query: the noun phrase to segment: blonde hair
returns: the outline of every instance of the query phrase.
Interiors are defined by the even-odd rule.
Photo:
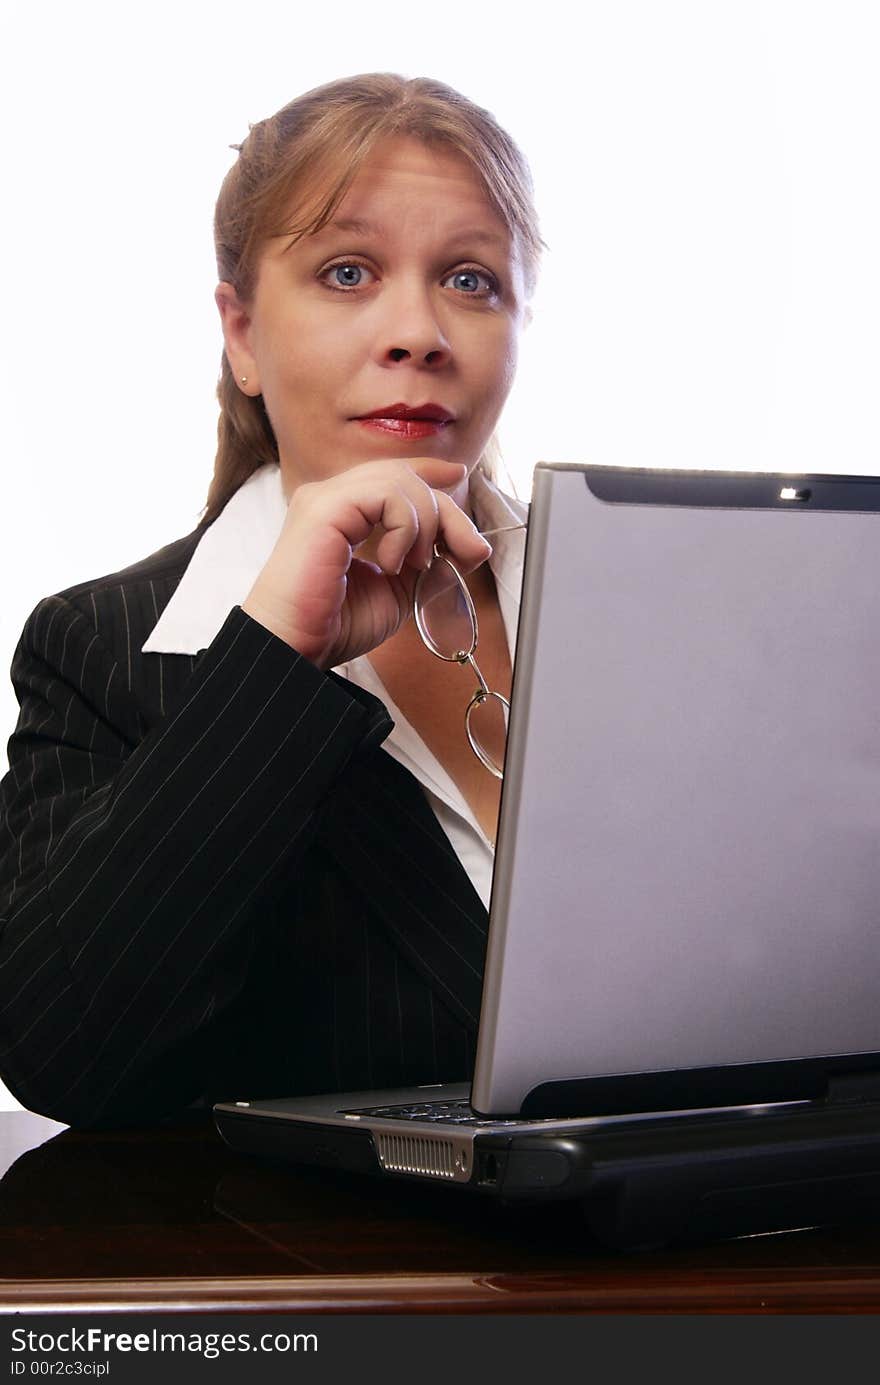
[[[388,73],[371,73],[337,80],[304,93],[270,117],[251,126],[222,185],[215,209],[214,228],[218,278],[231,284],[244,303],[254,292],[259,254],[268,239],[284,234],[298,238],[318,231],[331,219],[367,155],[378,141],[391,135],[413,135],[428,144],[441,144],[467,158],[481,178],[489,198],[511,230],[523,262],[526,300],[534,294],[542,250],[531,174],[524,156],[490,113],[440,81]],[[201,526],[211,524],[232,496],[261,465],[279,462],[277,442],[261,396],[249,397],[238,388],[224,350],[217,393],[220,405],[217,455]],[[480,467],[492,478],[502,457],[496,433],[492,434],[480,459]],[[319,189],[331,190],[321,199]]]

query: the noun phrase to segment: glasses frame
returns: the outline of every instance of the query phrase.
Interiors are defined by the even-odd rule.
[[[421,638],[427,649],[445,662],[469,664],[478,681],[479,685],[469,702],[465,714],[465,728],[470,747],[485,768],[497,779],[503,780],[503,771],[482,748],[474,735],[471,725],[471,718],[475,709],[493,698],[500,702],[505,710],[505,718],[509,717],[510,703],[501,693],[490,689],[473,657],[478,643],[478,623],[476,609],[466,583],[454,562],[439,550],[435,542],[431,564],[419,573],[413,593],[413,615]],[[452,573],[464,598],[466,608],[471,620],[473,634],[469,651],[462,650],[453,655],[444,654],[431,637],[423,617],[421,595],[425,580],[437,562],[445,563]],[[509,527],[522,528],[524,524]]]

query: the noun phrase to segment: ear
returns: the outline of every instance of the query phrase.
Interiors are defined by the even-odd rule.
[[[256,361],[251,348],[251,320],[247,309],[241,302],[233,285],[227,282],[220,282],[215,291],[215,299],[221,319],[227,358],[239,389],[248,396],[255,396],[262,393]],[[247,383],[241,383],[244,376]]]

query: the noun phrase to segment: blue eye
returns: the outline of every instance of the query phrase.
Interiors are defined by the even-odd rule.
[[[487,292],[482,294],[468,293],[467,296],[484,297],[497,294],[500,290],[499,282],[492,274],[487,271],[473,267],[466,267],[455,271],[450,277],[456,279],[466,279],[477,280],[481,278],[487,282],[488,286]]]
[[[329,267],[325,273],[330,273],[331,269],[335,274],[340,272],[349,273],[357,271],[360,276],[366,267],[359,264],[350,262],[344,262]],[[360,284],[360,279],[354,282],[348,281],[347,288],[358,287]],[[328,287],[342,289],[342,284],[340,283],[330,285]]]
[[[453,272],[447,278],[477,281],[481,278],[487,282],[488,288],[482,293],[468,289],[459,288],[459,292],[464,296],[484,298],[497,294],[500,286],[494,276],[487,271],[473,267],[466,266]],[[322,280],[331,273],[335,276],[341,272],[349,275],[356,270],[360,276],[364,270],[371,274],[369,267],[356,260],[346,259],[334,263],[326,267],[318,277]],[[334,292],[349,293],[361,287],[360,277],[354,283],[349,279],[347,286],[338,280],[334,283],[329,281],[325,286]]]
[[[479,278],[479,271],[467,269],[465,270],[456,271],[452,277],[456,279],[468,279],[475,280]]]

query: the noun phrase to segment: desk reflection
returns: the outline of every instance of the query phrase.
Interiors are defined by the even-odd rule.
[[[593,1240],[577,1205],[507,1208],[439,1186],[398,1184],[351,1174],[268,1163],[229,1151],[204,1115],[162,1126],[124,1131],[77,1132],[17,1113],[1,1113],[0,1148],[9,1163],[0,1183],[0,1302],[26,1310],[107,1306],[195,1308],[354,1311],[880,1311],[880,1231],[875,1227],[794,1232],[678,1249],[625,1254],[604,1249]]]

